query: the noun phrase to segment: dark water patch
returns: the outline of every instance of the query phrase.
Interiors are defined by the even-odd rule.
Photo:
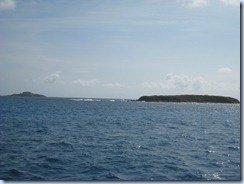
[[[238,146],[232,146],[227,148],[230,150],[240,150],[240,147]]]
[[[60,141],[62,142],[52,142],[48,144],[49,149],[64,151],[73,151],[75,150],[72,144],[64,142]]]
[[[63,162],[61,160],[56,158],[55,158],[50,157],[46,158],[46,161],[51,164],[61,163],[60,164]]]
[[[8,174],[13,177],[17,177],[25,175],[23,173],[16,169],[10,169],[9,171],[8,169]]]

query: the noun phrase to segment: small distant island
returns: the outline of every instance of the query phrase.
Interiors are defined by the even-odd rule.
[[[17,94],[13,94],[9,96],[12,96],[26,97],[46,97],[46,96],[39,94],[32,93],[28,91],[24,92]]]
[[[155,95],[153,96],[144,96],[140,97],[137,101],[154,102],[187,102],[206,103],[240,103],[239,100],[236,99],[231,97],[218,96],[202,95],[158,95],[160,96]]]

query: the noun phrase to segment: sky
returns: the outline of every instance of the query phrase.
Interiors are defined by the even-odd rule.
[[[136,99],[144,95],[170,95],[189,94],[229,96],[240,99],[240,0],[234,0],[90,0],[0,0],[0,95],[6,95],[28,91],[52,97],[116,98]]]

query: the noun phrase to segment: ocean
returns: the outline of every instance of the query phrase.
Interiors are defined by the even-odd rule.
[[[138,102],[120,99],[101,99],[67,98],[9,97],[0,97],[0,179],[13,181],[26,180],[87,180],[119,180],[134,181],[145,180],[159,181],[220,180],[241,180],[240,145],[240,104],[198,103],[176,103]]]

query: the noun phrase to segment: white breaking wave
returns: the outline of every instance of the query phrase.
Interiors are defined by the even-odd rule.
[[[70,100],[79,101],[83,101],[85,99],[72,99]]]
[[[81,98],[83,99],[72,99],[70,100],[79,101],[97,101],[98,102],[103,100],[99,99],[85,99]]]
[[[82,99],[85,101],[95,101],[92,99]]]

